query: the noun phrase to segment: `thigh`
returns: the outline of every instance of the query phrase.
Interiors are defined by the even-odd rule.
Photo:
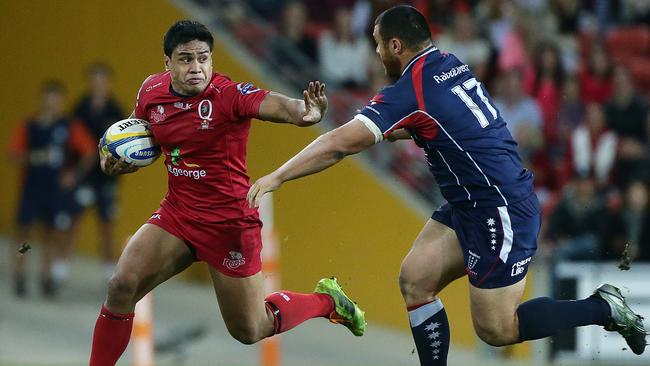
[[[516,315],[516,310],[522,298],[526,282],[525,277],[518,282],[505,287],[495,288],[480,288],[470,284],[470,299],[472,320],[475,329],[480,336],[487,334],[501,339],[505,339],[505,344],[510,344],[518,341],[518,321]]]
[[[409,252],[402,263],[400,275],[400,282],[407,306],[414,305],[430,301],[451,282],[464,275],[463,256],[456,234],[451,228],[436,220],[430,219],[422,229]],[[403,288],[408,286],[413,288]]]
[[[266,320],[268,316],[264,300],[264,293],[263,278],[262,271],[247,277],[233,277],[225,274],[210,266],[209,268],[221,314],[227,327],[231,333],[235,332],[239,329],[247,330],[250,329],[255,329]],[[273,330],[273,322],[267,322],[269,327],[264,334],[271,334]]]
[[[150,224],[144,224],[129,240],[117,263],[115,270],[115,276],[122,278],[127,282],[135,284],[136,298],[139,299],[158,285],[182,271],[194,262],[194,256],[183,240],[171,234],[160,227]]]

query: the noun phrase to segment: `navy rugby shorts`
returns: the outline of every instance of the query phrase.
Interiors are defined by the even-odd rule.
[[[537,248],[537,238],[541,223],[541,210],[536,195],[532,194],[527,199],[507,206],[488,208],[465,208],[455,207],[447,203],[442,206],[431,215],[433,219],[449,227],[455,231],[463,251],[465,270],[472,285],[479,288],[496,288],[505,287],[516,283],[525,277],[530,262]]]

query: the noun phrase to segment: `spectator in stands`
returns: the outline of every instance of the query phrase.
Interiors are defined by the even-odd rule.
[[[337,87],[355,88],[366,87],[368,83],[368,67],[371,54],[371,49],[368,39],[364,36],[355,36],[352,31],[352,13],[349,8],[341,7],[336,10],[333,29],[322,34],[319,43],[319,62],[321,73],[326,81],[332,86]]]
[[[95,142],[99,141],[104,133],[112,124],[125,117],[125,113],[111,92],[112,69],[105,63],[98,62],[89,66],[87,76],[88,89],[76,104],[74,115],[86,128],[91,134]],[[80,185],[76,195],[77,201],[81,207],[86,208],[95,205],[97,209],[99,229],[100,252],[104,263],[104,271],[108,279],[113,272],[113,263],[115,259],[114,248],[116,244],[113,232],[117,210],[116,206],[117,182],[117,177],[105,175],[100,168],[98,163],[93,168]],[[73,225],[73,236],[76,230],[76,225]]]
[[[609,128],[618,134],[620,140],[616,164],[617,180],[618,185],[623,187],[633,179],[640,174],[647,174],[648,166],[648,133],[646,123],[648,112],[647,103],[639,96],[634,87],[628,70],[623,65],[619,65],[614,68],[613,78],[614,90],[613,98],[605,105],[605,114]]]
[[[505,72],[501,77],[498,96],[495,100],[495,105],[506,122],[509,130],[517,142],[519,152],[525,167],[533,171],[535,178],[535,187],[541,202],[545,201],[546,192],[554,186],[554,179],[548,157],[543,149],[544,145],[543,137],[541,133],[542,119],[540,110],[536,102],[524,92],[522,81],[522,71],[518,69],[512,69]]]
[[[578,0],[556,0],[551,2],[551,10],[557,21],[558,34],[563,35],[574,35],[578,33],[580,16],[580,5]]]
[[[615,216],[610,225],[615,231],[614,238],[607,249],[606,259],[619,259],[627,243],[629,245],[628,250],[632,259],[643,261],[650,261],[650,221],[649,192],[647,183],[639,180],[635,180],[629,186],[625,193],[624,204],[619,213]]]
[[[592,102],[603,103],[607,102],[611,97],[613,89],[612,76],[612,66],[608,54],[602,45],[593,45],[585,66],[580,73],[580,82],[581,98],[584,104]]]
[[[247,0],[251,8],[259,15],[265,19],[277,19],[281,15],[283,10],[285,6],[288,6],[285,0]]]
[[[442,52],[449,52],[457,56],[459,59],[468,64],[478,79],[483,80],[490,55],[491,50],[487,41],[476,36],[475,29],[475,22],[469,13],[456,13],[454,17],[452,30],[441,34],[437,39],[436,45]]]
[[[285,7],[282,18],[282,22],[279,26],[279,33],[273,38],[269,44],[268,55],[269,60],[275,68],[280,70],[283,76],[287,77],[295,86],[302,86],[308,80],[314,79],[314,68],[317,58],[317,45],[315,40],[306,34],[305,29],[307,21],[307,10],[304,4],[298,1],[291,1]]]
[[[607,229],[609,216],[603,199],[597,193],[595,180],[591,176],[576,174],[574,180],[567,188],[563,197],[551,215],[547,229],[547,237],[555,247],[552,255],[553,261],[570,260],[597,260],[601,258],[608,233]]]
[[[549,144],[553,144],[557,141],[558,133],[557,119],[561,100],[561,95],[565,74],[558,49],[553,43],[545,41],[539,44],[534,55],[534,73],[529,75],[525,81],[526,89],[530,95],[536,99],[542,112],[544,137]]]
[[[308,9],[308,13],[310,21],[322,26],[328,26],[336,22],[337,13],[340,8],[352,9],[357,0],[303,0]]]
[[[500,88],[499,97],[495,98],[495,103],[501,115],[507,123],[508,128],[517,141],[519,134],[519,130],[524,127],[532,132],[540,132],[543,123],[540,109],[535,100],[528,96],[523,89],[522,78],[522,71],[519,69],[512,69],[505,72],[502,77],[502,84]],[[537,136],[535,140],[541,141],[541,136]],[[534,147],[538,148],[540,146],[538,142]]]
[[[44,226],[42,263],[41,268],[41,289],[44,296],[50,298],[56,295],[59,283],[67,278],[67,259],[68,231],[71,225],[72,193],[77,183],[96,163],[96,142],[81,124],[73,121],[64,114],[64,102],[65,90],[61,81],[51,80],[43,83],[40,110],[33,116],[28,117],[14,132],[9,147],[10,160],[19,164],[24,169],[21,182],[22,194],[19,202],[18,215],[18,228],[16,239],[17,243],[30,242],[34,239],[36,225],[40,223]],[[20,256],[15,260],[13,275],[15,296],[27,297],[26,270],[25,256]],[[82,160],[72,160],[73,155],[81,156]]]
[[[596,183],[599,188],[606,188],[611,182],[611,174],[616,155],[616,148],[618,141],[616,134],[608,129],[602,107],[596,103],[589,103],[586,108],[585,117],[584,122],[573,131],[570,141],[570,147],[566,159],[566,170],[569,172],[575,172],[582,176],[593,175]]]
[[[563,86],[563,96],[558,115],[558,142],[550,149],[551,159],[559,164],[563,169],[564,165],[564,160],[567,153],[567,148],[573,132],[583,120],[584,112],[584,105],[580,98],[580,85],[577,77],[571,76],[566,79]],[[563,178],[562,181],[569,181],[570,175]]]

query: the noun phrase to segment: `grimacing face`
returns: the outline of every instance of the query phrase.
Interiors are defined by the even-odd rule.
[[[206,42],[195,40],[178,45],[173,51],[171,57],[165,56],[165,68],[170,71],[172,82],[172,86],[175,92],[187,96],[193,96],[202,93],[210,81],[212,74],[212,61],[210,47]]]
[[[390,42],[384,42],[379,32],[379,25],[375,25],[373,32],[373,37],[377,45],[376,51],[379,55],[387,76],[392,79],[396,79],[400,77],[401,73],[401,66],[399,58],[394,54],[391,51],[388,46]]]

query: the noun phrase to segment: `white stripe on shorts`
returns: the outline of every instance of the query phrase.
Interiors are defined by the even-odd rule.
[[[510,217],[506,206],[498,207],[498,210],[502,225],[504,235],[503,242],[499,255],[500,259],[505,263],[512,248],[513,240],[513,234]]]
[[[440,299],[436,299],[435,301],[419,307],[415,309],[408,312],[410,322],[412,329],[420,325],[428,319],[443,309],[443,305]]]

